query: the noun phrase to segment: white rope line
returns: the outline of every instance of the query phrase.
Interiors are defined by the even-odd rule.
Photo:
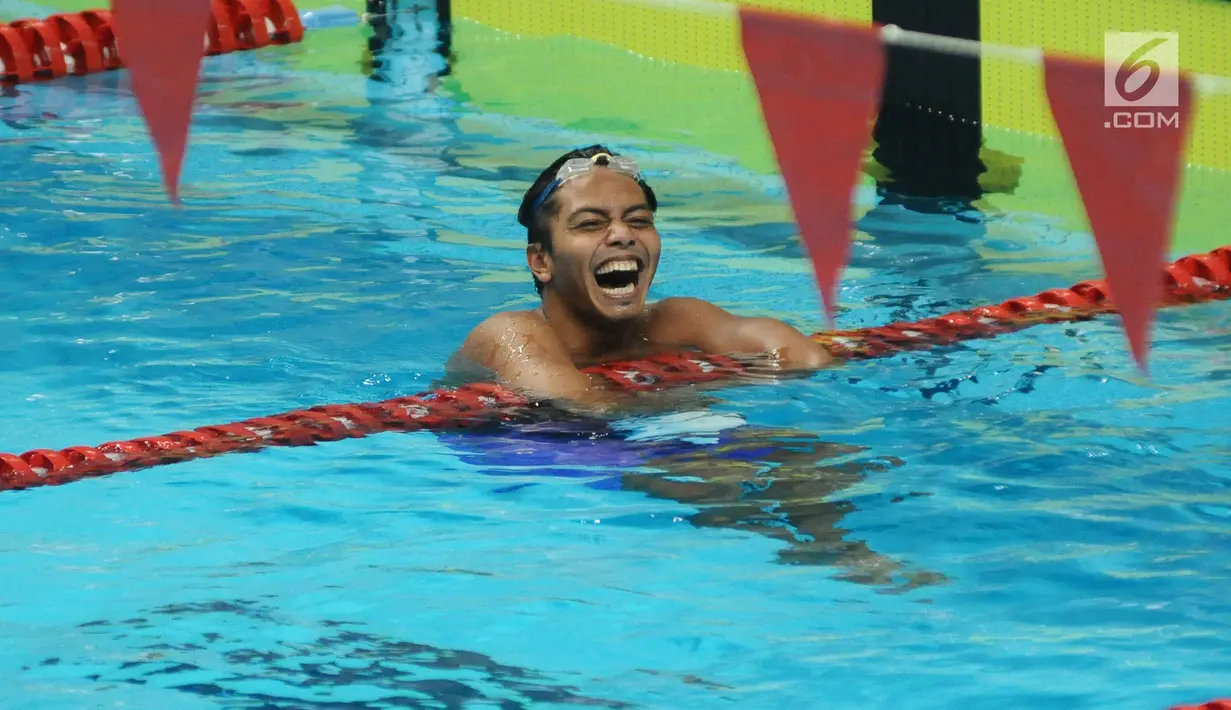
[[[1045,57],[1045,50],[1038,47],[1028,48],[942,36],[904,30],[894,25],[885,25],[880,32],[885,44],[915,48],[977,58],[987,56],[1041,66]],[[1205,74],[1186,72],[1199,93],[1214,93],[1231,94],[1231,78]]]
[[[888,45],[913,48],[976,58],[991,57],[1035,65],[1042,65],[1046,51],[1039,47],[1021,47],[974,40],[963,39],[906,30],[894,25],[884,25],[881,30],[881,38]],[[711,0],[612,0],[621,3],[679,10],[716,16],[737,18],[740,6],[735,3],[724,3]],[[1231,78],[1212,75],[1187,72],[1195,88],[1200,93],[1231,94]]]
[[[359,24],[368,23],[373,19],[389,19],[404,15],[417,14],[427,8],[415,6],[384,13],[357,13],[359,20]]]
[[[886,44],[903,47],[913,48],[975,58],[986,56],[1032,64],[1041,64],[1044,57],[1044,51],[1037,47],[1025,48],[943,36],[904,30],[895,25],[886,25],[881,30],[881,36]]]

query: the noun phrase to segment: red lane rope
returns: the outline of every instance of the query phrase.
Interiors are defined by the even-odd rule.
[[[131,440],[109,442],[96,447],[77,446],[61,450],[38,449],[19,455],[0,453],[0,491],[59,485],[86,478],[236,452],[251,452],[274,446],[303,446],[390,431],[465,429],[531,419],[538,404],[496,384],[480,383],[372,403],[325,405],[232,423]],[[953,344],[970,339],[991,337],[1041,324],[1084,320],[1115,311],[1110,292],[1103,281],[1087,281],[1073,286],[923,320],[812,336],[842,359],[865,359]],[[674,352],[634,361],[613,362],[584,369],[625,390],[649,390],[728,379],[747,369],[742,363],[726,357]],[[1165,268],[1167,306],[1231,299],[1231,246],[1208,253],[1183,258]]]
[[[1000,304],[961,311],[911,323],[899,323],[836,334],[818,334],[813,337],[826,344],[835,355],[850,358],[877,357],[905,350],[914,350],[952,344],[967,339],[990,337],[1040,324],[1077,321],[1116,311],[1111,291],[1105,280],[1082,282],[1068,288],[1047,290],[1033,296],[1011,299]],[[1205,254],[1186,256],[1164,267],[1164,307],[1231,298],[1231,245]]]
[[[43,20],[21,19],[0,25],[0,83],[18,83],[54,79],[69,75],[91,74],[118,69],[124,65],[116,39],[109,10],[100,10],[55,14]],[[211,0],[211,14],[204,41],[206,55],[216,55],[301,42],[305,33],[298,11],[291,0]]]

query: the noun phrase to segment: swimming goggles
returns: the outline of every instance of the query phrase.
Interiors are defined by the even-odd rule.
[[[637,181],[643,181],[637,163],[633,159],[620,156],[613,156],[607,153],[599,153],[589,158],[576,158],[566,161],[558,171],[554,180],[540,194],[535,200],[531,208],[531,213],[537,211],[550,196],[566,182],[589,173],[599,166],[625,174]]]

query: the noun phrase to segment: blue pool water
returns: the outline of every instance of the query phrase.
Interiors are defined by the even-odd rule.
[[[1161,314],[1150,381],[1133,372],[1114,320],[1044,328],[950,350],[858,363],[803,379],[717,390],[661,416],[620,422],[622,444],[509,432],[484,438],[394,435],[205,460],[0,496],[0,708],[598,708],[967,707],[1160,708],[1228,693],[1231,539],[1230,307],[1213,303]],[[608,137],[478,111],[422,78],[383,83],[312,73],[273,52],[210,59],[179,211],[168,206],[122,74],[16,89],[0,103],[4,216],[0,232],[0,452],[101,443],[327,403],[383,399],[426,389],[470,327],[492,311],[534,303],[513,213],[524,186],[559,151]],[[843,328],[989,303],[1098,275],[1089,236],[1056,232],[1041,216],[918,214],[862,192],[861,232],[841,294]],[[749,175],[723,159],[665,146],[612,141],[642,160],[663,200],[664,258],[656,295],[700,295],[740,313],[781,316],[808,332],[822,328],[815,291],[776,181]]]

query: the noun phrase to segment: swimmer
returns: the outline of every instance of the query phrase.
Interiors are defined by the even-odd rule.
[[[517,219],[528,230],[527,263],[542,304],[533,310],[496,313],[474,328],[449,363],[453,373],[475,366],[521,392],[566,408],[597,414],[619,405],[625,396],[579,370],[589,365],[671,351],[693,351],[756,359],[777,370],[820,370],[834,359],[823,346],[788,324],[775,319],[734,315],[711,303],[693,298],[669,298],[647,305],[648,293],[660,259],[661,241],[654,223],[658,200],[633,161],[598,144],[564,154],[543,171],[524,196]]]
[[[863,583],[908,588],[941,582],[943,575],[907,568],[903,562],[881,555],[840,526],[853,504],[833,497],[871,474],[904,464],[891,456],[859,461],[860,448],[828,443],[809,433],[748,425],[740,418],[699,411],[709,400],[687,387],[665,397],[686,397],[684,407],[655,395],[646,409],[675,411],[652,426],[657,437],[644,438],[620,423],[586,415],[636,409],[628,394],[607,387],[605,380],[591,380],[581,369],[593,364],[683,350],[734,356],[778,372],[819,370],[834,361],[827,349],[784,322],[767,318],[740,317],[702,300],[672,297],[648,305],[648,294],[659,260],[661,244],[654,222],[658,201],[632,161],[598,145],[564,154],[546,169],[525,194],[517,219],[528,230],[527,263],[542,302],[536,309],[495,314],[476,326],[450,361],[447,384],[496,377],[507,385],[554,405],[545,421],[491,430],[437,434],[470,463],[491,475],[597,478],[591,485],[679,502],[698,511],[684,516],[697,527],[752,531],[785,543],[779,557],[786,563],[842,567],[844,578]],[[520,480],[510,491],[534,484]],[[575,419],[561,409],[583,414]]]

